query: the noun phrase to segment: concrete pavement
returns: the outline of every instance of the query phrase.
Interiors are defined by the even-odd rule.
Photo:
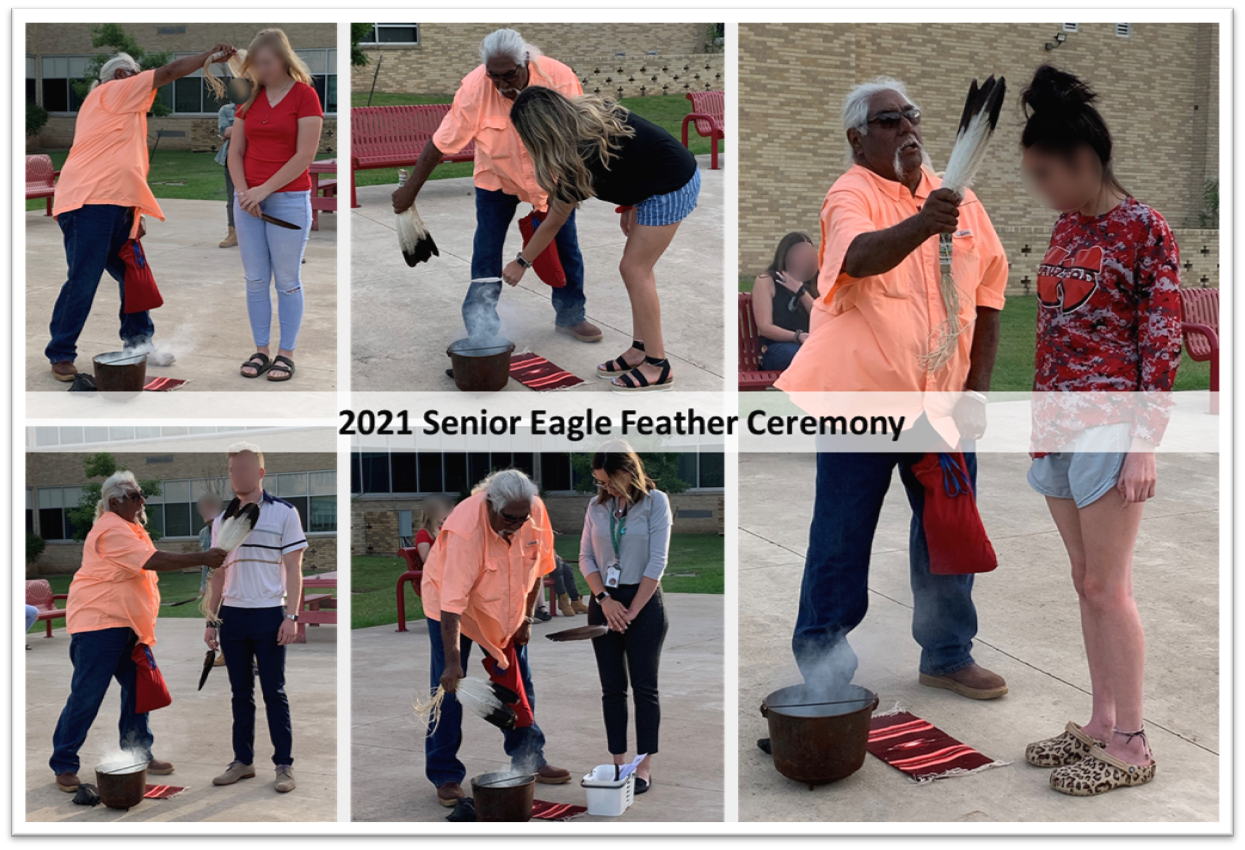
[[[165,369],[148,365],[148,376],[186,379],[191,382],[177,392],[325,392],[337,389],[337,214],[320,214],[320,230],[311,232],[302,269],[305,310],[295,358],[297,374],[285,383],[243,379],[238,368],[255,349],[247,312],[245,286],[238,248],[218,248],[227,227],[223,202],[167,199],[159,201],[167,221],[149,218],[143,244],[165,304],[152,312],[157,347],[174,353],[178,363]],[[56,222],[39,211],[25,212],[26,250],[26,389],[33,392],[64,392],[69,385],[54,380],[44,353],[53,307],[67,275],[62,233]],[[78,341],[78,369],[90,373],[94,356],[121,348],[118,332],[118,285],[106,272],[97,291],[91,314]],[[274,302],[273,345],[277,345],[278,312]]]
[[[214,669],[202,691],[196,691],[204,657],[203,624],[199,619],[158,620],[154,650],[174,703],[151,714],[155,756],[175,764],[173,775],[148,778],[148,784],[168,784],[187,788],[178,797],[162,800],[145,799],[128,811],[73,805],[72,796],[59,790],[48,764],[53,731],[68,695],[72,668],[68,657],[69,637],[62,627],[48,640],[34,627],[25,640],[33,649],[26,653],[26,820],[31,821],[85,824],[152,822],[281,822],[337,821],[337,646],[335,625],[307,629],[307,643],[288,647],[286,666],[286,686],[293,725],[296,790],[282,795],[273,790],[272,748],[264,719],[263,702],[257,683],[256,778],[218,788],[210,783],[232,761],[230,691],[225,667]],[[82,781],[94,784],[94,769],[104,756],[117,750],[118,687],[113,682],[80,755]]]
[[[402,391],[454,391],[453,381],[445,375],[447,344],[466,335],[459,310],[469,283],[475,222],[474,189],[470,177],[427,182],[417,201],[418,211],[438,245],[440,256],[413,269],[407,267],[397,246],[390,196],[395,186],[359,187],[360,208],[352,211],[352,302],[353,390],[357,392]],[[516,343],[516,353],[534,352],[586,381],[572,391],[604,391],[609,383],[595,377],[595,365],[618,356],[631,344],[631,317],[628,297],[617,270],[625,242],[614,206],[595,199],[586,202],[577,214],[578,235],[585,263],[586,316],[605,333],[601,343],[585,344],[555,332],[549,288],[530,271],[516,288],[505,287],[499,305],[503,334]],[[701,162],[702,187],[698,207],[684,222],[655,269],[667,349],[679,389],[721,392],[725,371],[722,303],[725,171],[709,171],[707,155]],[[511,227],[502,256],[512,259],[523,247],[516,223]],[[513,380],[507,390],[530,392]],[[521,204],[516,219],[531,210]]]
[[[892,482],[872,551],[869,615],[850,637],[861,663],[854,681],[878,692],[883,710],[898,703],[985,754],[1013,765],[920,786],[870,755],[856,775],[812,791],[781,776],[754,742],[769,733],[757,707],[770,690],[800,681],[788,645],[796,613],[814,491],[815,462],[810,455],[740,455],[740,491],[747,495],[740,522],[740,792],[740,821],[1172,821],[1213,821],[1219,817],[1219,535],[1217,454],[1158,454],[1158,492],[1146,510],[1134,566],[1135,591],[1147,637],[1146,724],[1160,770],[1152,784],[1095,798],[1068,798],[1048,788],[1048,772],[1023,762],[1025,744],[1059,732],[1070,718],[1085,723],[1090,709],[1089,680],[1066,556],[1043,499],[1024,482],[1029,460],[1025,455],[979,454],[979,488],[982,517],[1001,562],[997,571],[977,577],[974,591],[979,617],[976,661],[1006,677],[1011,693],[993,702],[976,702],[916,684],[919,649],[911,637],[912,600],[908,584],[908,504],[898,478]]]
[[[723,666],[724,596],[701,594],[666,594],[670,628],[663,649],[660,682],[662,710],[661,753],[653,759],[653,787],[617,819],[582,817],[581,821],[721,821],[724,815]],[[424,730],[411,711],[416,692],[427,693],[429,650],[426,621],[418,621],[404,634],[391,625],[352,631],[352,818],[359,821],[441,821],[451,811],[438,805],[433,787],[424,776]],[[577,784],[595,765],[609,762],[600,707],[600,685],[590,642],[549,643],[544,634],[586,624],[586,615],[571,618],[557,617],[534,626],[531,653],[538,722],[546,736],[546,759],[572,772],[572,782],[561,786],[536,785],[536,800],[586,805],[585,791]],[[465,711],[460,758],[468,769],[464,787],[468,789],[471,776],[509,768],[498,730]],[[478,646],[466,667],[469,676],[482,676]],[[634,743],[634,726],[628,738]]]

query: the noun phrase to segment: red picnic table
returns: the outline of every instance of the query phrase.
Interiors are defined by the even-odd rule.
[[[318,217],[320,211],[336,213],[337,207],[337,178],[320,179],[320,174],[335,174],[337,170],[335,158],[313,162],[309,169],[309,173],[312,185],[310,198],[313,214],[311,231],[318,231]]]
[[[306,625],[318,626],[322,624],[337,624],[335,595],[328,593],[307,593],[308,589],[337,589],[337,572],[333,571],[303,578],[302,589],[299,610],[298,635],[294,643],[306,643]]]

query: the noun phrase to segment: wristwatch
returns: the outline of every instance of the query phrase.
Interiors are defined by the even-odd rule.
[[[297,623],[299,619],[299,614],[290,614],[286,613],[285,618],[294,622]]]
[[[520,252],[517,256],[515,261],[523,268],[526,269],[530,268],[532,264],[527,261]]]
[[[594,595],[594,599],[600,604],[607,598],[611,598],[608,592],[602,591],[601,593]]]

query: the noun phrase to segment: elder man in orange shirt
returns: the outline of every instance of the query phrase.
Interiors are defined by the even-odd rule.
[[[776,385],[788,392],[963,392],[953,415],[961,437],[975,441],[985,430],[985,397],[995,359],[1007,274],[1006,254],[979,200],[968,190],[963,199],[941,186],[921,143],[921,113],[898,80],[880,78],[856,87],[844,102],[843,125],[851,150],[852,166],[833,184],[823,207],[819,291],[826,294],[814,306],[810,337]],[[816,500],[792,650],[809,685],[850,682],[858,663],[846,637],[866,616],[871,546],[885,496],[896,466],[913,510],[909,556],[914,606],[912,632],[921,648],[919,683],[975,699],[993,699],[1008,692],[1004,678],[975,664],[971,650],[977,627],[971,575],[932,575],[922,522],[924,491],[911,470],[922,454],[818,453]],[[955,340],[949,361],[932,368],[925,358],[946,316],[940,289],[940,242],[945,236],[952,244],[951,272],[959,290],[960,319],[969,329]],[[975,453],[964,453],[975,486]]]
[[[470,337],[497,337],[501,328],[496,306],[500,297],[504,243],[519,203],[531,203],[541,221],[548,210],[548,199],[536,181],[534,166],[510,119],[511,104],[529,84],[552,89],[570,98],[583,94],[579,80],[568,66],[544,55],[511,29],[499,29],[485,38],[479,48],[483,63],[463,79],[450,111],[420,155],[407,182],[392,194],[394,212],[399,214],[410,207],[438,163],[475,141],[474,179],[477,222],[473,248],[470,285],[461,312]],[[551,289],[556,331],[583,342],[597,342],[603,337],[600,329],[585,319],[584,263],[578,244],[574,213],[556,234],[555,243],[566,277],[566,286]]]
[[[45,350],[55,380],[69,382],[76,376],[77,341],[87,321],[102,274],[106,271],[121,285],[120,336],[125,348],[148,353],[152,365],[173,365],[172,355],[155,352],[151,342],[155,329],[147,311],[125,313],[124,263],[118,254],[130,239],[141,238],[145,233],[143,214],[165,219],[147,183],[149,164],[146,117],[160,87],[201,69],[211,56],[219,55],[222,61],[235,53],[234,47],[222,43],[203,53],[178,59],[157,69],[142,71],[133,57],[119,52],[102,66],[99,77],[77,113],[73,143],[56,185],[53,213],[63,233],[69,273],[56,302],[50,326],[51,339]]]
[[[485,665],[513,674],[508,668],[514,663],[528,704],[534,715],[535,699],[527,651],[531,625],[545,575],[554,571],[553,532],[535,484],[521,470],[498,471],[477,485],[472,496],[460,503],[443,523],[424,569],[420,587],[431,647],[430,688],[442,687],[446,692],[437,726],[425,737],[426,775],[437,789],[438,803],[452,808],[463,795],[461,783],[467,772],[457,755],[461,740],[462,707],[453,695],[463,677],[473,641],[490,656]],[[536,775],[537,783],[562,784],[570,781],[570,771],[547,764],[543,754],[544,736],[534,719],[524,728],[522,714],[518,727],[504,732],[504,748],[515,770]]]
[[[137,666],[131,655],[137,643],[152,646],[160,601],[157,572],[197,568],[203,564],[219,569],[226,553],[219,549],[181,554],[158,551],[143,526],[146,520],[143,494],[132,472],[122,471],[111,475],[103,484],[94,522],[83,547],[83,560],[70,585],[66,609],[66,628],[71,637],[69,653],[73,669],[70,694],[53,735],[54,752],[50,762],[59,789],[72,793],[78,789],[79,750],[84,743],[114,677],[121,688],[120,747],[138,761],[146,761],[149,774],[173,774],[173,764],[152,757],[153,738],[146,713],[135,712]]]

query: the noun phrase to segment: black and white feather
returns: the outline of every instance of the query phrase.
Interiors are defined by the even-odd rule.
[[[962,196],[964,189],[970,187],[985,158],[986,152],[998,121],[1006,90],[1005,78],[991,76],[979,87],[976,78],[972,81],[959,124],[955,144],[942,179],[942,187],[950,189]]]
[[[259,504],[253,503],[241,504],[240,499],[235,497],[226,508],[217,532],[216,547],[228,553],[238,548],[254,528],[260,516]]]
[[[419,215],[414,205],[396,216],[396,226],[400,248],[408,266],[413,267],[422,262],[426,262],[433,256],[439,256],[438,248]]]

